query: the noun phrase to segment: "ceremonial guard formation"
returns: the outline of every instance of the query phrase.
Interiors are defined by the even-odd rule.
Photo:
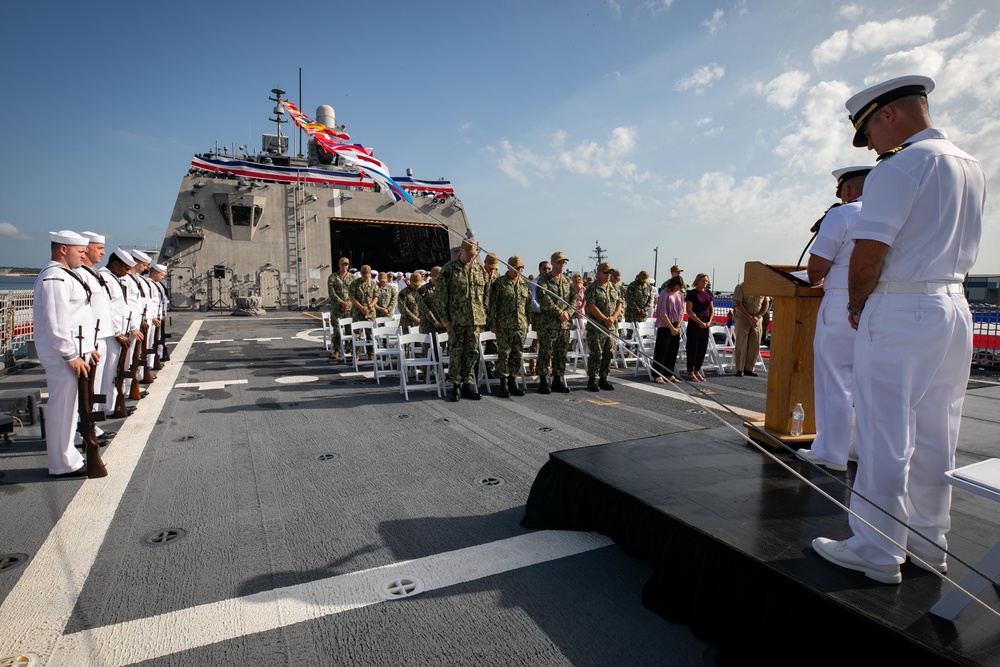
[[[117,416],[128,416],[123,401],[122,381],[128,372],[123,354],[126,346],[137,345],[131,371],[136,374],[148,352],[154,357],[146,362],[152,365],[159,357],[159,350],[142,344],[144,339],[163,343],[162,327],[158,339],[144,335],[138,323],[148,319],[158,327],[163,326],[166,312],[166,290],[144,277],[133,274],[138,264],[134,255],[150,258],[137,250],[131,253],[118,249],[110,255],[106,267],[97,267],[105,252],[105,237],[88,231],[84,235],[66,230],[49,233],[52,259],[40,273],[34,286],[34,326],[36,351],[45,372],[48,395],[46,410],[46,447],[49,474],[55,477],[101,477],[108,474],[98,451],[99,445],[106,445],[114,432],[100,433],[94,422],[104,420],[113,407]],[[155,272],[166,274],[165,267],[153,264]],[[147,367],[145,379],[152,382],[153,375]],[[77,448],[78,443],[85,448],[86,460]]]

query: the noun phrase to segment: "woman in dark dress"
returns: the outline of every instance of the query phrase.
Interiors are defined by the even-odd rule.
[[[685,299],[685,306],[688,322],[686,333],[687,372],[689,381],[702,382],[707,380],[701,372],[702,365],[707,349],[708,339],[713,312],[713,295],[707,288],[709,280],[707,274],[699,273],[693,284],[693,289],[688,290]]]

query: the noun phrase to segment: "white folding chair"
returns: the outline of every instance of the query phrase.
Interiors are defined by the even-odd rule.
[[[322,330],[323,342],[325,351],[329,352],[331,348],[333,327],[331,320],[331,316],[329,312],[321,312],[322,320]]]
[[[617,328],[618,339],[615,341],[613,361],[617,368],[627,369],[629,363],[635,363],[638,369],[638,360],[637,351],[640,346],[638,330],[633,323],[626,322]]]
[[[353,354],[354,370],[359,371],[359,363],[363,361],[373,361],[374,357],[374,342],[370,337],[374,328],[374,323],[370,321],[359,321],[351,323],[351,330],[352,344],[354,349]],[[362,359],[362,354],[366,354],[371,359]]]
[[[450,359],[448,352],[448,342],[449,334],[446,332],[436,332],[433,334],[434,344],[434,355],[437,362],[438,375],[439,381],[444,382],[447,375]]]
[[[637,360],[633,375],[637,377],[640,367],[645,367],[649,376],[649,380],[653,380],[652,361],[655,348],[656,331],[655,324],[645,321],[638,324],[635,330],[637,335],[636,348]]]
[[[348,349],[352,335],[352,328],[351,330],[352,319],[349,317],[345,318],[337,318],[337,324],[340,335],[339,351],[342,363],[347,363]],[[353,347],[350,347],[350,353],[353,357]]]
[[[582,359],[585,369],[588,354],[587,350],[585,330],[575,326],[571,333],[569,349],[566,353],[567,357],[567,368],[572,362],[572,368],[574,376],[578,371],[578,365]]]
[[[381,377],[396,375],[401,372],[400,361],[402,354],[399,344],[398,328],[390,326],[372,328],[374,364],[374,378],[379,385]]]
[[[384,327],[392,325],[393,316],[380,316],[375,318],[375,327]]]
[[[442,380],[440,372],[436,372],[438,368],[438,363],[434,353],[434,342],[431,334],[410,333],[400,335],[397,340],[401,351],[400,360],[400,393],[404,394],[404,399],[408,401],[408,393],[410,389],[425,389],[436,388],[438,397],[442,397]],[[426,377],[424,383],[410,383],[409,376],[411,370],[415,372],[422,368]],[[435,376],[433,384],[429,382],[431,375]]]
[[[529,325],[529,330],[527,331],[523,346],[522,357],[522,363],[519,372],[522,384],[526,390],[527,384],[525,378],[525,369],[529,367],[532,361],[537,363],[538,355],[537,350],[531,353],[530,349],[537,339],[537,331],[531,330]]]
[[[485,343],[489,341],[496,341],[497,335],[490,331],[483,331],[478,336],[479,361],[476,380],[477,386],[481,383],[485,385],[487,393],[491,394],[490,381],[487,365],[489,362],[495,363],[499,357],[498,353],[488,354],[485,351]],[[493,378],[500,382],[500,378]]]
[[[735,367],[734,354],[735,345],[731,343],[729,327],[723,325],[710,325],[705,361],[703,363],[703,370],[713,369],[720,375],[724,375],[727,367]],[[720,343],[716,341],[716,333],[723,337],[724,342]]]

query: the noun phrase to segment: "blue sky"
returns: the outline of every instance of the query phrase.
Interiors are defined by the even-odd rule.
[[[3,125],[7,158],[0,167],[0,265],[42,265],[47,258],[47,229],[104,231],[112,244],[160,245],[180,182],[192,155],[225,143],[259,145],[259,133],[270,130],[268,90],[279,85],[298,101],[298,68],[303,68],[303,109],[311,115],[319,103],[332,105],[354,139],[373,148],[395,175],[413,167],[415,177],[452,179],[482,248],[523,257],[530,268],[556,249],[567,253],[573,270],[587,269],[597,241],[629,280],[642,268],[653,272],[654,247],[659,247],[659,279],[677,257],[690,279],[699,271],[714,275],[717,288],[731,290],[748,259],[793,264],[810,236],[808,228],[834,200],[833,168],[874,162],[874,154],[852,147],[844,102],[852,93],[880,79],[911,73],[930,74],[939,84],[929,99],[934,123],[984,164],[992,193],[1000,170],[1000,11],[995,1],[895,2],[629,0],[575,1],[317,3],[297,14],[266,2],[177,2],[165,3],[110,2],[61,8],[18,2],[5,9]],[[1000,214],[990,198],[981,253],[973,273],[1000,273]]]

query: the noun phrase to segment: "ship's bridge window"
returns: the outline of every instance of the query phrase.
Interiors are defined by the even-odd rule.
[[[241,205],[234,205],[230,207],[226,204],[220,204],[220,210],[228,224],[235,226],[257,226],[263,214],[263,208],[258,205],[251,206]]]

